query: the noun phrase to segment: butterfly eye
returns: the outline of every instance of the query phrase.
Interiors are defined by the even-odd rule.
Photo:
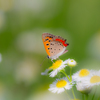
[[[49,59],[49,56],[46,57]]]

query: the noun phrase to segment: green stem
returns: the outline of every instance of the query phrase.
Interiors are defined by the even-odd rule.
[[[67,92],[65,88],[65,92],[70,100],[71,100],[71,98],[69,94]]]
[[[100,100],[100,98],[99,96],[97,100]]]
[[[61,70],[61,71],[68,79],[70,83],[72,81],[65,72],[66,71]],[[76,99],[73,88],[72,89],[72,93],[74,97],[75,100],[76,100]]]
[[[62,73],[67,77],[70,82],[71,82],[70,78],[68,76],[65,72],[66,71],[61,70]]]
[[[72,86],[72,93],[74,97],[75,100],[76,100],[76,99],[73,88]]]
[[[88,100],[88,94],[85,94],[86,96],[85,100]]]
[[[97,86],[96,86],[94,94],[92,98],[92,100],[94,99],[97,88]]]
[[[82,94],[82,100],[84,100],[84,94]]]
[[[72,75],[71,77],[72,68],[71,66],[70,71],[70,78],[72,82]]]

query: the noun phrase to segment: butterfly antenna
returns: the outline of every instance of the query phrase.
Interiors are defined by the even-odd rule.
[[[46,56],[43,60],[41,64],[39,65],[41,66],[46,58],[48,57]]]

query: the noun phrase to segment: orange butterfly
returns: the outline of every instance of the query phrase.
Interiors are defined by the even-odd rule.
[[[48,55],[48,58],[52,59],[50,60],[56,59],[61,55],[69,51],[65,49],[67,48],[66,47],[69,45],[66,41],[66,39],[62,38],[63,37],[53,35],[49,33],[44,33],[42,34],[42,38],[44,45],[45,49]]]

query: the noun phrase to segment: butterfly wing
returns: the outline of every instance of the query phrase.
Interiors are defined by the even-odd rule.
[[[54,35],[47,33],[43,33],[42,36],[43,43],[46,51],[48,55],[49,57],[50,55],[50,42],[54,40],[53,39]]]
[[[49,57],[49,58],[54,59],[58,58],[58,57],[66,52],[66,48],[68,45],[68,44],[65,39],[59,36],[56,36],[48,33],[44,33],[43,35],[42,33],[42,37],[45,49]]]

